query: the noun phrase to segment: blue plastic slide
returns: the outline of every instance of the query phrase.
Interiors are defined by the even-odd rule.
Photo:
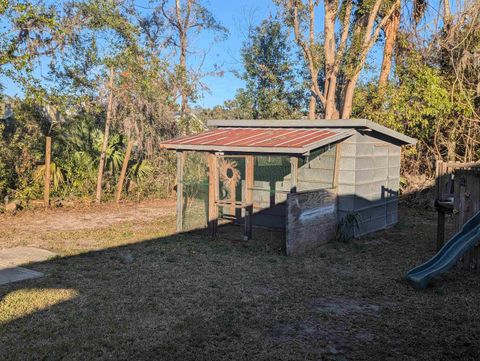
[[[478,212],[463,226],[460,232],[453,236],[440,250],[435,256],[425,263],[407,272],[406,277],[409,283],[416,288],[423,289],[427,287],[431,279],[442,274],[452,268],[460,258],[480,241],[480,212]]]

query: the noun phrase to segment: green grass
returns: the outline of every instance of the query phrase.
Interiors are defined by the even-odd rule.
[[[402,222],[410,226],[394,228],[373,235],[383,242],[356,241],[345,244],[330,244],[302,257],[285,257],[271,244],[272,236],[256,231],[256,242],[237,242],[231,228],[222,229],[218,240],[212,240],[203,232],[173,235],[174,219],[170,216],[153,222],[135,223],[101,229],[51,233],[41,237],[45,247],[58,251],[62,256],[29,266],[46,274],[43,278],[0,287],[0,360],[321,360],[427,360],[478,359],[480,355],[480,279],[477,274],[456,269],[425,291],[415,291],[402,279],[406,270],[429,257],[434,249],[434,225],[429,214],[420,219],[418,212],[402,208]]]

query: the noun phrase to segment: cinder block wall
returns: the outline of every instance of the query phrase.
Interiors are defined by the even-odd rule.
[[[359,132],[341,143],[337,193],[338,197],[338,216],[339,220],[351,213],[358,214],[360,223],[359,228],[356,232],[356,236],[383,229],[396,223],[398,218],[398,195],[400,171],[400,146],[392,143],[379,133],[371,132]]]
[[[297,191],[306,191],[320,189],[329,189],[333,187],[333,181],[335,169],[335,162],[336,146],[332,146],[312,153],[308,159],[300,162],[298,172]]]

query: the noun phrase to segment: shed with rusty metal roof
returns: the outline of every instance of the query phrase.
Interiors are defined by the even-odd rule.
[[[401,146],[415,144],[416,140],[405,135],[365,119],[340,120],[213,120],[208,122],[209,130],[201,133],[164,141],[160,147],[177,151],[177,231],[184,231],[208,226],[215,235],[219,222],[228,221],[244,225],[246,240],[252,236],[252,228],[256,226],[285,230],[285,249],[287,254],[301,253],[334,237],[338,230],[358,236],[388,227],[396,223],[398,218],[398,200]]]

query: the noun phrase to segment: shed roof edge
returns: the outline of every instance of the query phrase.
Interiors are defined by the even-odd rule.
[[[326,120],[305,120],[301,119],[263,120],[248,119],[244,120],[208,120],[208,126],[213,127],[257,127],[261,128],[266,127],[280,127],[323,128],[321,127],[330,128],[367,128],[398,140],[405,144],[416,144],[417,140],[413,138],[384,126],[367,119],[348,119]]]

